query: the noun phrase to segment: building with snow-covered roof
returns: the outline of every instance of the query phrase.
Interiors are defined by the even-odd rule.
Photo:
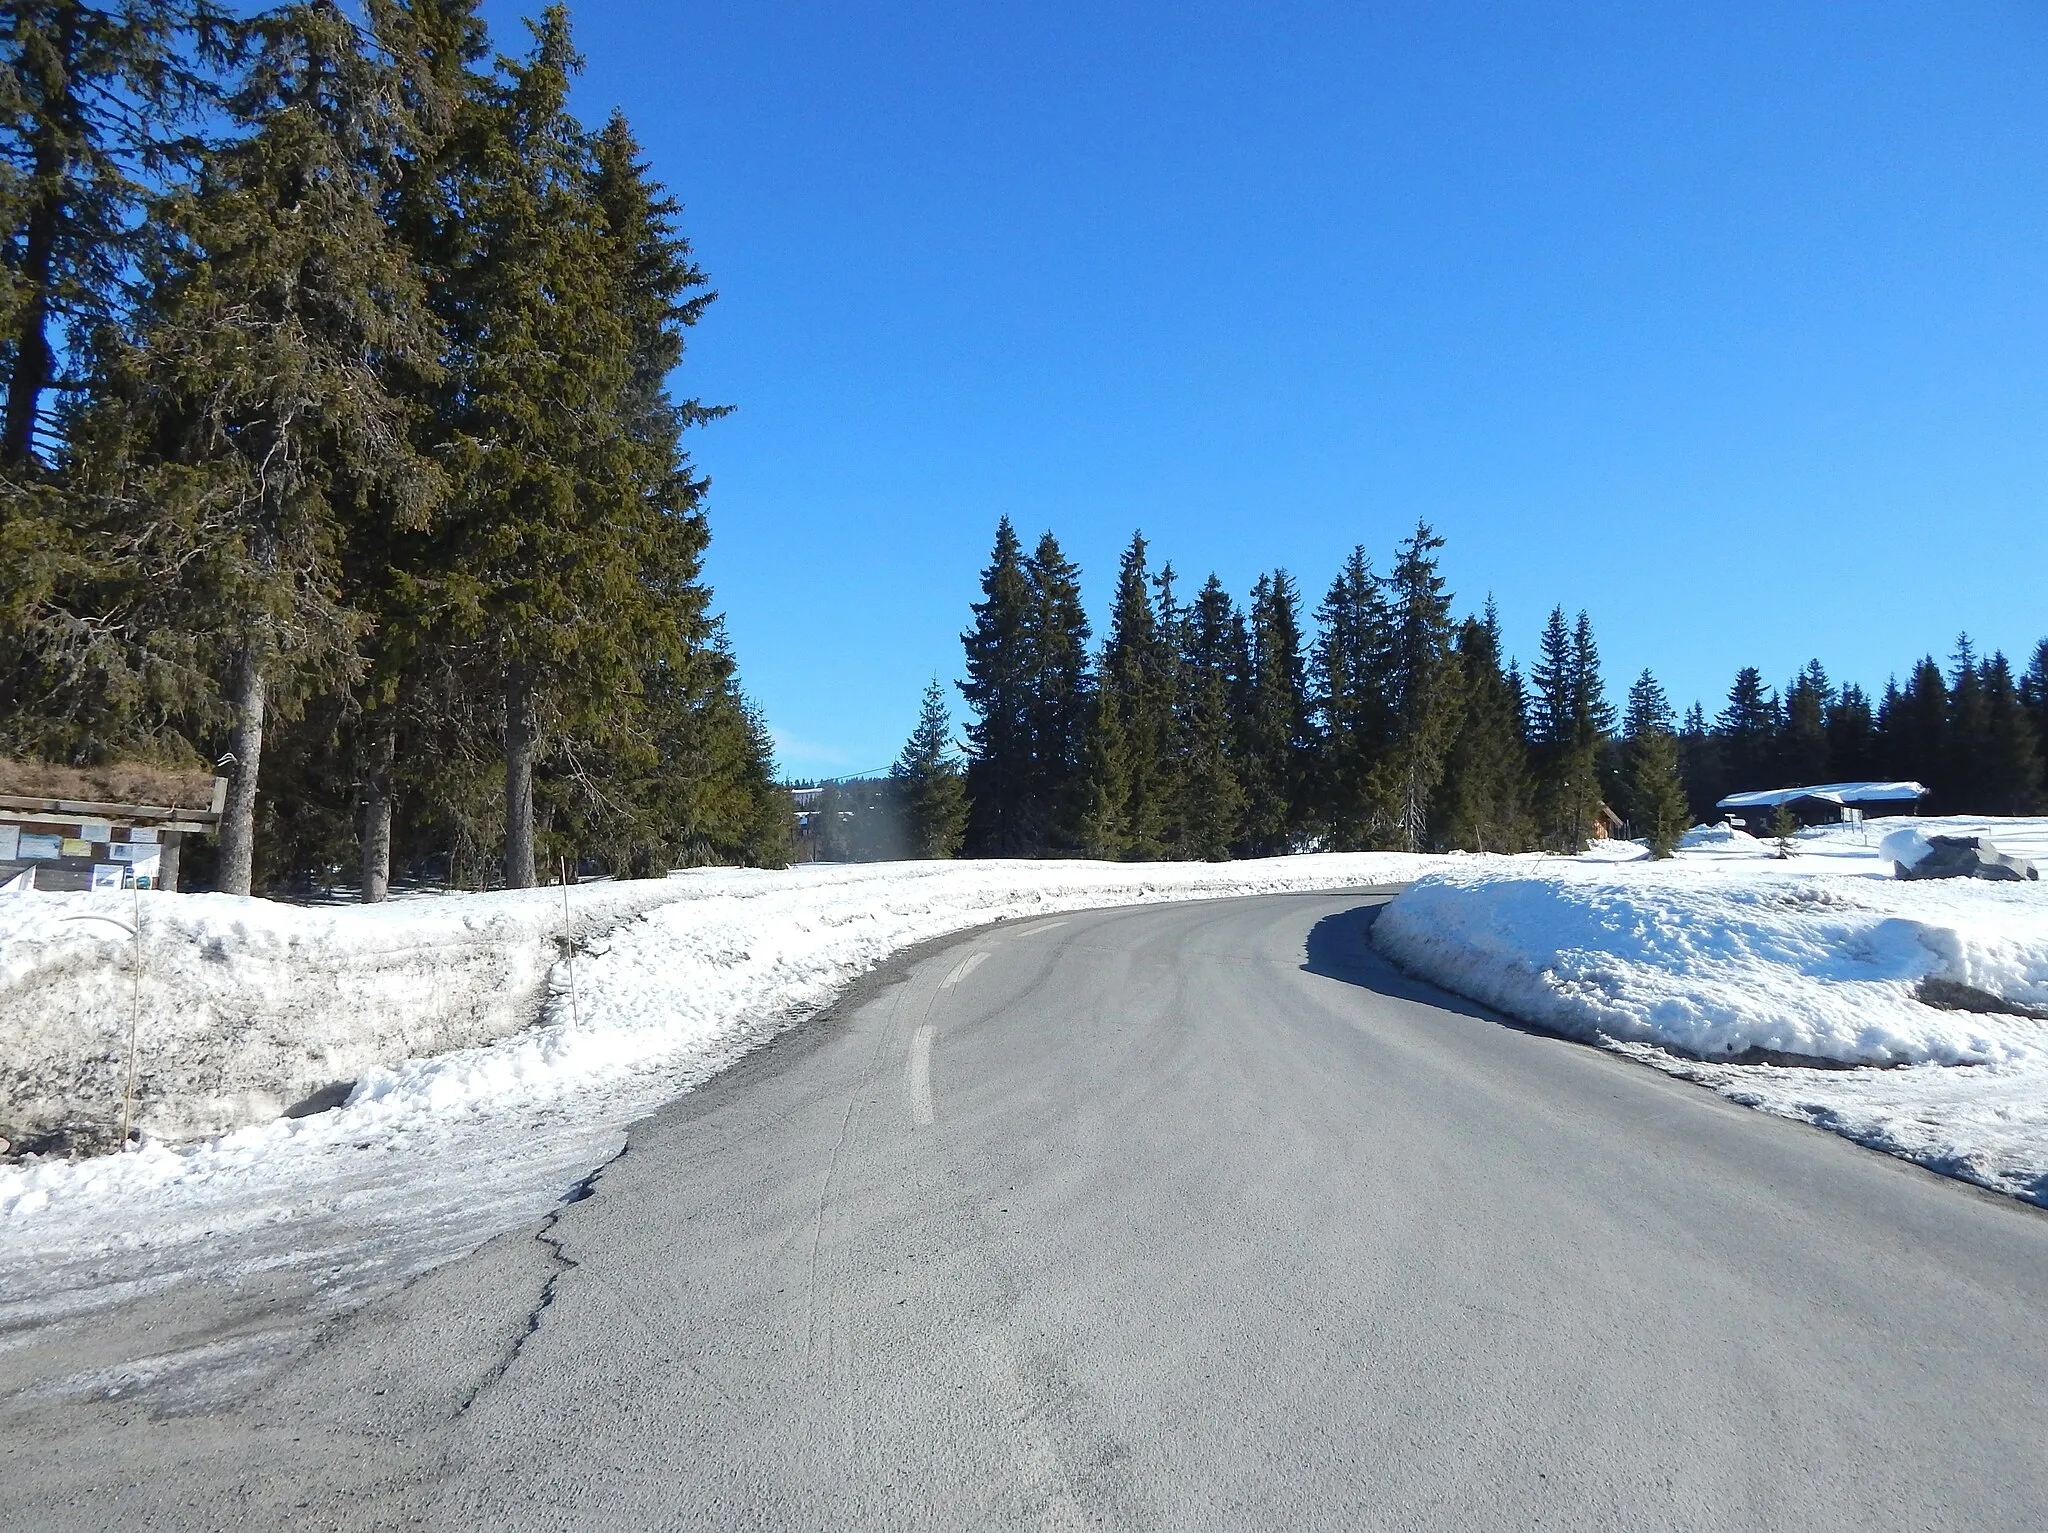
[[[1835,823],[1852,817],[1846,811],[1855,810],[1864,818],[1916,815],[1929,790],[1916,781],[1834,783],[1735,793],[1722,798],[1716,806],[1731,824],[1754,831],[1766,830],[1780,807],[1788,808],[1799,825]]]

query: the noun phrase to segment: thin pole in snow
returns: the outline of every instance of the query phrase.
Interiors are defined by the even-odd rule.
[[[121,1130],[121,1152],[126,1153],[129,1146],[137,1065],[137,1052],[143,973],[142,910],[140,898],[140,884],[132,885],[134,909],[133,915],[134,961],[133,988]]]
[[[565,958],[568,976],[573,1026],[580,1028],[580,1021],[573,961],[573,937],[570,921],[566,858],[560,859]]]

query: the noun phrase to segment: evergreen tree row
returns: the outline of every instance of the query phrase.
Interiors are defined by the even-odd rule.
[[[1075,568],[1049,533],[1028,553],[1005,518],[966,635],[968,851],[989,856],[1079,855],[1135,860],[1275,855],[1305,849],[1578,848],[1597,832],[1602,793],[1599,766],[1613,729],[1589,621],[1554,614],[1531,692],[1504,651],[1494,610],[1458,622],[1438,561],[1443,540],[1419,524],[1381,575],[1363,548],[1355,549],[1308,619],[1297,582],[1283,569],[1261,576],[1241,607],[1213,575],[1187,600],[1169,563],[1154,569],[1146,539],[1135,535],[1120,562],[1107,635],[1094,647]],[[1676,792],[1676,741],[1663,754]]]
[[[1212,859],[1318,849],[1577,851],[1621,822],[1662,856],[1729,791],[1873,778],[1917,778],[1933,790],[1932,810],[2013,814],[2041,809],[2044,742],[2048,742],[2048,640],[2019,678],[2001,654],[1980,660],[1965,639],[1948,674],[1929,659],[1873,706],[1857,687],[1834,688],[1815,661],[1779,697],[1745,669],[1712,725],[1696,704],[1681,724],[1657,680],[1645,670],[1632,686],[1620,717],[1607,698],[1589,616],[1551,612],[1527,678],[1506,654],[1494,605],[1458,620],[1439,563],[1444,540],[1419,524],[1380,574],[1362,546],[1346,560],[1306,622],[1299,587],[1285,570],[1261,576],[1241,607],[1213,575],[1187,600],[1170,563],[1154,568],[1146,539],[1135,535],[1120,560],[1107,632],[1096,645],[1081,600],[1079,573],[1049,532],[1029,552],[1004,519],[964,639],[966,655],[965,849],[972,855]]]
[[[218,845],[218,887],[239,892],[357,864],[364,898],[381,899],[395,868],[526,887],[559,857],[642,875],[688,861],[783,861],[789,812],[702,578],[705,484],[681,446],[684,431],[723,412],[668,392],[687,334],[714,295],[623,117],[590,131],[567,107],[577,59],[565,9],[543,11],[518,57],[492,56],[476,0],[307,0],[241,18],[201,0],[26,0],[10,7],[0,90],[0,365],[6,372],[0,439],[0,752],[59,763],[224,763],[231,787]]]
[[[1723,709],[1710,721],[1697,705],[1684,721],[1679,746],[1693,811],[1704,816],[1725,793],[1752,788],[1870,780],[1915,780],[1931,790],[1925,812],[2018,815],[2048,810],[2043,767],[2048,754],[2048,639],[2038,644],[2021,674],[2001,652],[1983,658],[1963,635],[1947,670],[1930,654],[1915,664],[1903,686],[1893,677],[1875,701],[1859,686],[1834,684],[1819,659],[1810,662],[1780,691],[1769,688],[1755,667],[1738,671]]]

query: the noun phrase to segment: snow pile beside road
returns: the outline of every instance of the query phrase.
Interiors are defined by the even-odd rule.
[[[2036,884],[1904,883],[1796,861],[1679,862],[1599,867],[1570,863],[1462,868],[1424,877],[1380,914],[1373,942],[1412,973],[1547,1028],[1625,1051],[1768,1110],[1803,1118],[1944,1170],[2037,1199],[2048,1199],[2048,1022],[2021,1012],[2048,1011],[2048,891]],[[1910,1066],[1879,1073],[1839,1066]]]
[[[1692,868],[1634,864],[1603,870],[1560,863],[1537,870],[1462,870],[1424,878],[1388,907],[1374,928],[1376,945],[1405,967],[1467,995],[1572,1035],[1652,1043],[1713,1060],[1761,1050],[1853,1064],[2006,1063],[2048,1056],[2048,1027],[2032,1019],[1936,1009],[1915,996],[1922,980],[1944,979],[2027,1006],[2048,1007],[2048,899],[2036,888],[1966,882],[1916,885],[1753,872],[1747,878],[1700,877]]]
[[[565,927],[559,888],[314,909],[218,895],[20,893],[0,898],[0,1130],[22,1143],[50,1134],[111,1147],[126,1077],[130,1016],[138,1023],[138,1125],[152,1139],[187,1142],[272,1118],[316,1092],[408,1058],[488,1043],[528,1025],[539,1012]],[[572,892],[573,928],[583,938],[679,896],[670,882],[587,885]]]

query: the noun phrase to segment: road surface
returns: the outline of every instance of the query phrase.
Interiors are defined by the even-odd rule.
[[[300,1363],[208,1414],[163,1416],[145,1404],[60,1402],[9,1418],[0,1449],[0,1525],[8,1528],[999,1529],[2048,1528],[2048,1217],[1585,1047],[1520,1029],[1399,976],[1365,944],[1373,899],[1319,894],[1123,909],[1001,926],[921,952],[865,982],[841,1005],[635,1129],[626,1151],[540,1229],[504,1238],[341,1323]]]

